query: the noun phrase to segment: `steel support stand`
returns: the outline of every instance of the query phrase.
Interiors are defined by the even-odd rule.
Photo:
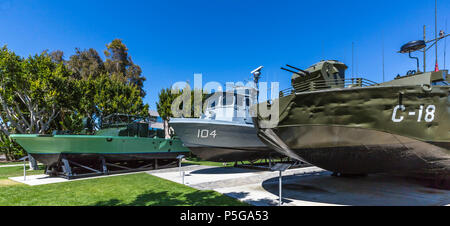
[[[68,162],[73,164],[75,165],[91,171],[98,173],[103,173],[98,170],[85,166],[81,164],[79,164],[75,162],[67,160]]]
[[[108,174],[108,171],[105,159],[102,155],[101,159],[103,172],[105,175]]]
[[[62,168],[63,168],[64,175],[68,178],[72,177],[73,176],[69,162],[63,155],[61,160],[63,164]]]

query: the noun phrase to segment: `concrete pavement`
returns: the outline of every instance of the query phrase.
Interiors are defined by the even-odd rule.
[[[370,175],[366,177],[352,178],[332,177],[331,173],[316,167],[308,167],[287,170],[283,175],[283,198],[285,206],[348,205],[377,206],[402,205],[400,206],[446,205],[450,204],[450,191],[428,188],[412,181],[401,178],[384,175]],[[184,166],[185,175],[185,184],[191,187],[202,190],[213,190],[253,205],[262,206],[278,205],[278,172],[257,171],[253,170],[227,167],[197,166]],[[149,174],[179,183],[181,183],[181,178],[178,169],[163,169],[155,171],[148,171]]]
[[[353,205],[371,206],[376,205],[387,206],[391,205],[416,206],[450,205],[450,191],[429,188],[410,180],[386,175],[370,175],[366,177],[352,178],[332,177],[331,173],[317,167],[307,167],[305,168],[290,169],[283,173],[283,206],[292,206]],[[181,168],[185,173],[185,185],[201,190],[213,190],[256,206],[267,206],[278,205],[278,172],[262,171],[229,167],[222,167],[191,165],[186,165]],[[49,177],[45,175],[30,175],[25,182],[23,176],[9,178],[15,181],[33,186],[37,185],[68,182],[69,180],[62,178]],[[178,183],[182,181],[178,167],[158,170],[146,171],[146,173]],[[71,181],[91,179],[104,177],[124,175],[125,174],[113,174],[115,175],[100,176],[70,180]]]

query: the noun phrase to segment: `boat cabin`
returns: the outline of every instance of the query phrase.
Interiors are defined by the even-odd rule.
[[[210,95],[207,99],[205,103],[204,114],[200,117],[203,119],[240,122],[249,124],[253,124],[250,112],[250,106],[256,103],[256,91],[254,88],[244,87],[236,87],[234,91],[221,92],[217,92]]]
[[[151,127],[152,119],[139,116],[130,115],[124,114],[113,114],[103,118],[101,121],[100,131],[99,129],[94,135],[111,136],[117,136],[140,137],[146,137],[150,138],[157,137],[164,138],[164,131],[160,129]]]

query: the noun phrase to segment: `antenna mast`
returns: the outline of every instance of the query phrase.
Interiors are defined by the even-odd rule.
[[[426,48],[424,48],[423,53],[423,71],[425,74],[426,70]],[[424,25],[423,28],[423,39],[426,43],[426,25]]]
[[[444,41],[444,69],[446,69],[446,38]],[[447,32],[447,19],[446,17],[445,26],[445,32]]]
[[[435,40],[437,40],[438,36],[437,31],[437,0],[435,0]],[[438,69],[438,44],[436,41],[435,51],[436,58],[435,63],[435,71],[439,70]]]
[[[384,31],[382,34],[382,70],[383,78],[383,82],[385,82],[385,63],[384,56],[385,58],[384,53]]]
[[[352,80],[354,77],[354,42],[352,42]]]

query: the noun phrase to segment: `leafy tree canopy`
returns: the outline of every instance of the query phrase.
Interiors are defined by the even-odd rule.
[[[81,132],[83,118],[89,118],[94,121],[112,113],[119,113],[134,114],[144,116],[148,116],[148,105],[143,104],[143,98],[145,94],[142,89],[144,80],[140,67],[134,64],[128,54],[128,50],[121,40],[117,39],[107,45],[106,60],[103,61],[95,49],[81,50],[77,48],[74,55],[70,56],[68,61],[64,61],[64,55],[63,51],[45,52],[24,58],[19,56],[5,46],[0,49],[0,153],[5,153],[10,159],[20,156],[21,149],[9,139],[8,135],[13,133],[32,134],[43,134],[50,133],[55,130],[69,130],[76,133]]]

